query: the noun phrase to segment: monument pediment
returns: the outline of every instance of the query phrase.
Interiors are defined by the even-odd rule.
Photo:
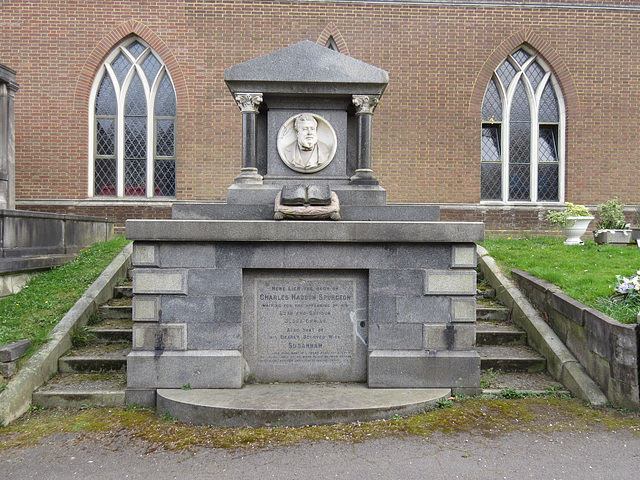
[[[308,92],[326,94],[345,95],[360,94],[381,95],[386,87],[389,77],[386,71],[307,40],[228,68],[224,72],[224,79],[232,93],[241,92],[256,92],[281,94],[292,93],[298,94]]]

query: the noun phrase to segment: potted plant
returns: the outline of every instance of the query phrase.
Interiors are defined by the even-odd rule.
[[[583,245],[584,243],[580,238],[586,231],[589,224],[594,218],[589,211],[584,205],[576,205],[566,201],[564,210],[554,211],[549,210],[546,219],[553,224],[558,224],[561,228],[562,232],[567,238],[564,242],[565,245]]]
[[[598,220],[594,234],[594,240],[600,244],[606,243],[611,244],[627,244],[631,242],[631,232],[624,216],[624,205],[618,203],[618,199],[615,198],[605,203],[598,205],[597,210]]]

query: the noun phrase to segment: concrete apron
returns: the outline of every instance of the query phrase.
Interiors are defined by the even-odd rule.
[[[257,427],[280,426],[324,425],[386,419],[398,415],[404,416],[435,407],[437,403],[451,396],[451,389],[369,389],[366,384],[348,383],[326,383],[296,384],[248,384],[239,389],[157,389],[157,412],[197,425],[212,425],[228,427]]]

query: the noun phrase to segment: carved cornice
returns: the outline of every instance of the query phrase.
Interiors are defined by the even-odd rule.
[[[253,113],[257,114],[259,106],[263,102],[263,97],[262,93],[240,93],[235,95],[235,100],[242,113]]]
[[[373,114],[374,111],[380,99],[380,95],[352,95],[352,101],[356,108],[356,114]]]

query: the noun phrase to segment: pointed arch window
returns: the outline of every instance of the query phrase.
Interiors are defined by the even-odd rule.
[[[131,38],[119,45],[109,56],[98,72],[92,91],[90,117],[91,122],[89,196],[148,197],[175,196],[176,188],[176,99],[175,90],[168,71],[158,55],[141,39]]]
[[[562,202],[564,194],[564,106],[558,85],[548,66],[534,53],[522,47],[510,55],[496,70],[486,89],[482,106],[481,169],[481,201],[520,202]]]
[[[329,48],[329,49],[334,51],[339,52],[339,49],[335,40],[333,36],[331,35],[330,35],[325,44],[325,47]]]

